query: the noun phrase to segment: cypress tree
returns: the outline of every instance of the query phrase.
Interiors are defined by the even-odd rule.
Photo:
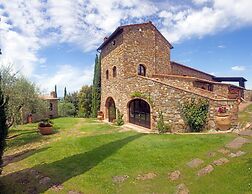
[[[55,85],[55,95],[57,99],[57,85]]]
[[[4,96],[2,89],[2,81],[0,76],[0,175],[2,171],[2,166],[3,162],[2,158],[5,146],[6,146],[6,140],[5,140],[7,136],[8,130],[8,128],[6,122],[7,118],[6,116],[7,104],[7,100]]]
[[[65,99],[67,95],[67,91],[65,86],[64,91],[64,99]]]
[[[95,62],[94,73],[93,81],[92,94],[92,117],[97,117],[97,113],[100,108],[101,90],[101,57],[96,54]]]

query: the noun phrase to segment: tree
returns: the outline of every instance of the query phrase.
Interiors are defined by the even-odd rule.
[[[79,103],[79,113],[78,113],[80,117],[84,117],[87,118],[91,117],[92,109],[91,111],[92,107],[92,86],[88,86],[86,85],[82,87],[78,95]]]
[[[79,109],[79,103],[78,92],[72,92],[74,93],[70,93],[67,95],[66,96],[64,99],[65,102],[69,102],[73,104],[75,108],[75,111],[74,116],[77,116]]]
[[[64,99],[65,99],[67,95],[67,91],[65,86],[64,91]]]
[[[2,172],[2,166],[3,162],[2,158],[5,146],[6,146],[6,140],[5,140],[7,136],[8,132],[8,128],[6,122],[7,119],[6,114],[8,98],[5,97],[2,90],[2,80],[0,76],[0,175]]]
[[[75,114],[75,108],[73,104],[74,103],[68,102],[67,102],[63,100],[63,102],[62,100],[59,104],[59,115],[63,117],[65,117],[74,116]]]
[[[55,85],[55,96],[57,99],[57,85]]]
[[[97,55],[96,56],[95,60],[94,75],[93,81],[92,94],[92,117],[96,117],[97,115],[97,113],[100,108],[101,90],[101,57]]]
[[[39,91],[33,83],[32,83],[24,77],[20,76],[18,76],[18,73],[11,73],[13,72],[11,68],[12,67],[1,67],[0,69],[0,73],[2,77],[2,89],[4,96],[9,97],[6,114],[7,118],[7,126],[8,128],[12,126],[13,124],[17,124],[22,123],[22,119],[21,110],[25,108],[26,109],[31,110],[35,108],[38,109],[39,93]]]

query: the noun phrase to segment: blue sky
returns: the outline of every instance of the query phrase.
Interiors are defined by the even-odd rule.
[[[174,46],[171,55],[172,60],[207,72],[219,76],[242,76],[248,79],[247,87],[252,89],[252,14],[251,10],[252,0],[190,0],[168,1],[160,0],[156,1],[130,0],[60,0],[1,0],[0,5],[0,47],[3,53],[0,57],[0,65],[12,65],[14,69],[19,71],[38,85],[45,94],[54,89],[54,85],[57,84],[60,96],[62,96],[65,85],[69,92],[79,90],[82,85],[92,83],[93,67],[96,49],[102,42],[104,37],[112,33],[119,25],[144,22],[151,20],[161,32]]]

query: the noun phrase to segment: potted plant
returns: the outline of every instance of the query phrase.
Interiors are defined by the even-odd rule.
[[[98,111],[97,118],[99,120],[104,120],[104,113],[102,111]]]
[[[226,112],[228,111],[226,107],[227,106],[219,106],[217,110],[217,114],[215,118],[217,129],[222,130],[220,131],[224,131],[230,129],[231,125],[231,122],[229,114]]]
[[[51,121],[48,119],[44,120],[43,119],[40,123],[39,121],[38,128],[39,130],[42,135],[48,135],[53,133],[53,125],[52,121]]]

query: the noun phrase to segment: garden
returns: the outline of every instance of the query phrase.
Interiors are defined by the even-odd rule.
[[[4,158],[4,165],[1,177],[1,193],[93,193],[179,193],[187,191],[191,193],[252,193],[252,144],[246,142],[240,147],[227,147],[234,139],[241,138],[252,141],[250,136],[241,137],[235,134],[193,135],[187,134],[182,135],[174,134],[145,134],[127,130],[121,127],[101,122],[95,119],[75,118],[58,118],[53,120],[54,134],[43,136],[37,130],[37,123],[16,126],[11,129],[7,141],[7,146]],[[213,168],[209,170],[209,164]]]
[[[252,193],[252,132],[251,128],[252,104],[238,114],[241,127],[247,127],[245,133],[232,133],[210,134],[205,133],[193,134],[186,133],[182,134],[175,134],[169,133],[173,127],[164,122],[163,112],[159,112],[157,125],[158,133],[139,133],[123,125],[123,115],[117,109],[117,117],[114,123],[107,123],[96,119],[100,101],[100,88],[99,59],[97,55],[95,66],[95,74],[92,86],[83,86],[80,91],[71,94],[64,90],[64,97],[59,99],[59,118],[49,119],[44,115],[42,122],[37,122],[25,124],[23,113],[28,110],[33,114],[45,115],[48,110],[48,104],[39,98],[40,92],[36,86],[25,78],[12,73],[11,69],[1,69],[0,106],[0,136],[1,158],[0,193],[10,194],[58,193],[78,194],[85,193],[181,193]],[[204,102],[189,101],[183,108],[183,114],[192,132],[200,132],[206,123],[208,103]]]

